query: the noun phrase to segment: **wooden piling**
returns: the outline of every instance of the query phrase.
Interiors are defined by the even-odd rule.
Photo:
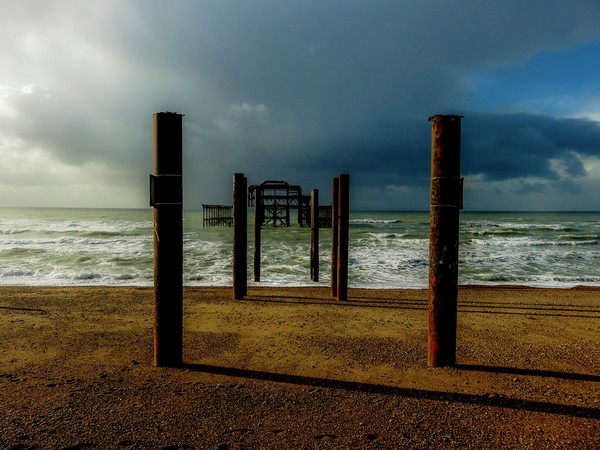
[[[254,262],[253,266],[254,272],[254,282],[260,282],[261,262],[261,237],[262,215],[262,190],[258,187],[255,191],[254,216]]]
[[[243,299],[247,292],[247,206],[246,202],[247,190],[247,179],[243,173],[235,173],[233,177],[233,299]]]
[[[429,296],[428,367],[454,366],[456,362],[456,345],[459,230],[459,210],[462,206],[462,192],[460,174],[461,117],[453,115],[437,115],[430,118],[432,123],[431,142],[431,185],[429,275]]]
[[[332,183],[332,209],[331,216],[332,239],[331,262],[331,296],[335,299],[337,296],[337,275],[338,245],[339,235],[338,237],[339,223],[338,224],[339,216],[339,178],[334,177]]]
[[[311,243],[310,264],[311,280],[315,282],[319,282],[319,193],[318,189],[313,189],[311,192]]]
[[[154,208],[154,290],[155,304],[154,327],[154,365],[158,367],[173,367],[182,365],[183,343],[183,204],[182,181],[182,114],[162,112],[153,115],[154,137],[153,141],[154,151],[153,175],[151,177],[151,204]]]
[[[348,263],[349,231],[349,174],[339,174],[338,211],[338,247],[337,270],[337,296],[338,300],[343,301],[347,300],[348,292]]]

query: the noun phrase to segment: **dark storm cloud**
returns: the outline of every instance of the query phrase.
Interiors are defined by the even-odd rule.
[[[586,174],[581,158],[587,156],[600,157],[600,123],[583,119],[564,119],[547,116],[524,114],[506,114],[474,113],[464,118],[463,145],[463,173],[468,174],[483,174],[487,180],[502,180],[527,177],[541,177],[551,179],[558,179],[560,175],[576,178]]]
[[[151,113],[166,110],[184,113],[186,204],[197,208],[201,202],[229,202],[231,173],[244,170],[252,183],[274,178],[327,189],[332,175],[348,171],[358,192],[397,195],[400,190],[422,201],[429,173],[429,114],[463,113],[463,173],[497,181],[533,177],[564,183],[566,178],[576,179],[586,174],[581,157],[598,155],[598,126],[591,122],[521,114],[496,115],[470,111],[468,76],[472,71],[519,64],[541,51],[567,49],[599,38],[600,4],[595,0],[550,0],[489,2],[456,0],[383,1],[345,0],[286,2],[267,0],[140,1],[41,2],[12,0],[0,21],[0,39],[14,44],[1,50],[5,79],[0,83],[15,89],[32,84],[31,92],[6,91],[5,102],[17,113],[0,115],[1,137],[19,141],[21,148],[42,148],[60,162],[81,168],[92,161],[111,169],[112,177],[131,181],[130,189],[146,196],[147,173],[151,170]],[[519,186],[535,188],[541,182],[528,180]]]
[[[248,172],[254,183],[264,179],[281,178],[310,187],[328,188],[330,177],[345,171],[352,175],[353,184],[360,189],[381,188],[388,186],[418,187],[423,192],[428,187],[430,168],[430,124],[425,117],[421,119],[401,118],[394,122],[382,121],[376,124],[356,122],[349,124],[348,131],[300,138],[301,145],[289,144],[279,147],[256,141],[230,142],[231,150],[223,146],[220,162],[226,166]],[[583,119],[563,119],[542,115],[466,112],[462,124],[462,173],[466,176],[479,176],[482,181],[502,181],[520,179],[514,193],[525,194],[547,191],[548,185],[538,179],[553,182],[556,189],[573,193],[580,191],[576,179],[587,175],[582,160],[587,157],[600,157],[600,123]],[[244,147],[247,151],[238,152],[232,149]],[[251,133],[241,133],[247,137]],[[253,138],[260,141],[259,136]]]

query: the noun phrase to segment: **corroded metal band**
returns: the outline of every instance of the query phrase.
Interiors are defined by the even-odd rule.
[[[462,210],[463,204],[463,177],[431,177],[431,207],[437,207],[441,206],[450,207],[456,207]]]
[[[183,203],[182,176],[169,174],[154,175],[150,174],[150,206],[156,207],[166,205],[182,205]]]

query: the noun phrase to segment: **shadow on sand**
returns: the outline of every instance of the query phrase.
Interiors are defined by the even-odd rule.
[[[562,372],[543,370],[527,369],[506,367],[477,365],[473,364],[457,364],[455,368],[462,370],[476,371],[490,373],[498,373],[515,375],[544,377],[593,382],[600,382],[600,376],[588,374],[582,374]]]
[[[191,371],[258,380],[290,384],[361,392],[374,394],[396,396],[437,401],[455,402],[538,412],[585,418],[600,419],[600,408],[593,408],[517,399],[493,395],[480,395],[405,388],[340,380],[335,380],[244,369],[231,368],[212,365],[198,364],[185,364],[181,367]],[[510,373],[515,373],[540,376],[556,376],[554,372],[547,372],[552,375],[544,375],[545,371],[522,371],[518,369],[488,367],[483,366],[463,366],[462,369],[473,370],[494,371]],[[559,374],[562,378],[581,379],[588,376],[573,374]],[[591,380],[584,378],[587,381],[598,381],[598,377],[591,376]]]
[[[458,301],[458,313],[477,313],[530,316],[566,317],[600,319],[600,312],[597,308],[587,306],[575,307],[567,305],[522,305],[507,303],[500,303],[485,301],[480,302],[466,301]],[[265,295],[249,294],[242,301],[285,304],[322,305],[335,305],[341,307],[354,307],[377,308],[426,311],[428,307],[427,301],[418,299],[404,299],[400,298],[380,300],[369,297],[354,297],[342,302],[330,298],[318,297],[300,297],[296,295]]]

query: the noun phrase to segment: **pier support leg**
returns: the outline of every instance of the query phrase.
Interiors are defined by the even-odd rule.
[[[313,189],[311,192],[311,247],[310,262],[311,280],[315,282],[319,282],[319,193],[318,189]]]
[[[247,206],[246,202],[247,194],[247,179],[243,173],[235,173],[233,177],[233,299],[243,299],[247,292]]]
[[[151,180],[151,204],[154,208],[154,291],[155,305],[154,328],[154,366],[159,367],[174,367],[182,365],[183,341],[183,212],[182,173],[182,114],[161,112],[153,115],[154,135],[154,164]]]
[[[338,249],[338,242],[339,238],[338,234],[339,226],[338,219],[339,221],[339,178],[335,177],[332,182],[332,209],[331,214],[332,236],[331,265],[331,295],[333,298],[337,298],[337,271]]]
[[[254,282],[260,282],[261,260],[261,236],[262,214],[262,190],[258,187],[255,191],[254,222],[254,262],[253,266],[254,270]]]
[[[343,301],[347,300],[348,294],[348,263],[349,231],[349,174],[339,174],[338,203],[338,243],[337,278],[337,296],[338,300]]]
[[[462,192],[460,174],[461,116],[449,116],[437,115],[430,118],[432,123],[431,146],[432,157],[431,170],[430,239],[429,264],[429,296],[428,367],[453,366],[456,362],[456,342],[458,279],[459,217],[459,210],[462,206]]]

